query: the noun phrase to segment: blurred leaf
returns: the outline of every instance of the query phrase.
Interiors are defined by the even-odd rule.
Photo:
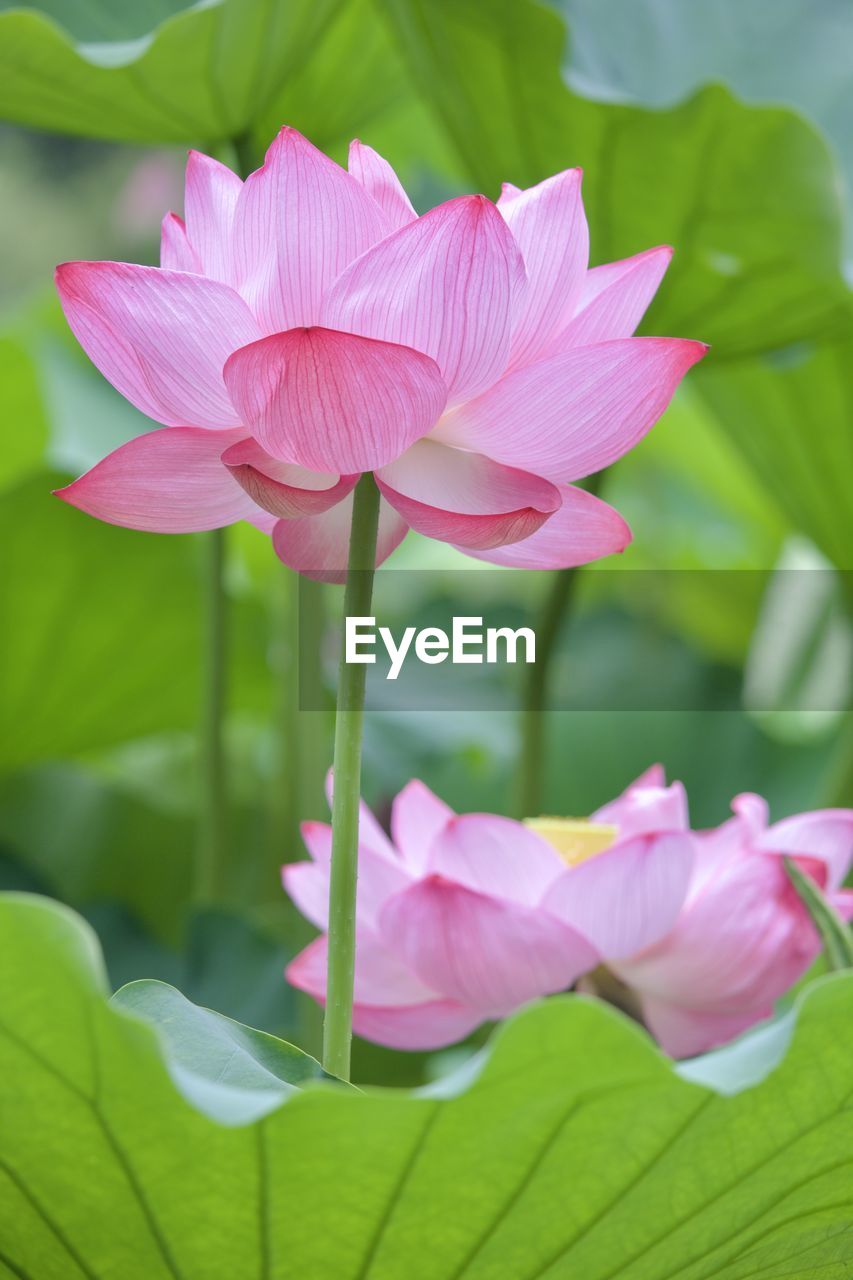
[[[53,20],[77,40],[83,42],[126,41],[144,36],[169,17],[194,6],[197,0],[134,0],[134,4],[118,3],[113,0],[40,0],[35,4],[22,3],[18,0],[0,0],[0,13],[11,10],[37,12]]]
[[[804,6],[800,0],[714,0],[714,4],[685,4],[678,0],[557,0],[556,6],[568,19],[570,30],[571,82],[592,96],[626,96],[648,104],[667,105],[691,93],[703,83],[723,81],[748,100],[791,104],[822,127],[841,159],[849,187],[853,188],[853,101],[849,52],[853,38],[853,10],[846,0],[824,0]]]
[[[801,1004],[791,1048],[777,1069],[756,1087],[727,1098],[683,1080],[633,1023],[596,1002],[570,997],[537,1004],[510,1021],[465,1073],[422,1094],[359,1093],[314,1085],[254,1124],[224,1126],[188,1106],[170,1080],[174,1049],[147,1026],[104,1000],[104,977],[92,935],[66,910],[41,900],[11,895],[0,906],[0,1007],[3,1013],[0,1065],[4,1081],[0,1264],[13,1276],[115,1275],[130,1280],[288,1274],[343,1280],[360,1276],[421,1278],[539,1276],[659,1280],[674,1275],[738,1280],[759,1273],[767,1280],[799,1275],[841,1280],[847,1269],[851,1198],[844,1153],[853,1139],[853,1113],[846,1107],[853,1036],[853,979],[840,974],[816,985]],[[248,1034],[239,1047],[253,1057],[257,1042]]]
[[[789,878],[811,919],[822,941],[830,970],[843,970],[853,968],[853,932],[824,895],[816,882],[798,866],[796,860],[786,856],[783,860]]]
[[[705,398],[719,424],[740,451],[794,526],[808,536],[839,569],[852,569],[853,489],[848,480],[853,472],[853,374],[848,343],[817,346],[806,344],[746,361],[698,370],[692,386]]]
[[[0,117],[57,132],[140,142],[198,142],[232,139],[245,132],[287,75],[302,64],[341,0],[215,0],[199,4],[178,4],[172,0],[118,8],[98,0],[93,12],[79,1],[70,8],[55,1],[48,6],[33,6],[0,14]],[[142,14],[156,22],[166,12],[173,12],[161,24],[142,32]]]
[[[664,241],[677,249],[668,279],[651,311],[646,331],[698,337],[715,344],[715,360],[780,346],[802,337],[849,327],[850,302],[839,272],[841,220],[838,185],[830,154],[817,131],[788,110],[745,106],[722,87],[708,88],[683,105],[664,112],[587,101],[568,89],[560,76],[560,55],[566,32],[557,16],[529,0],[498,0],[486,6],[474,0],[389,0],[387,8],[416,85],[436,112],[473,179],[493,196],[503,179],[526,187],[567,166],[582,165],[594,262],[620,258]]]
[[[325,1077],[319,1063],[291,1044],[192,1003],[175,988],[159,981],[141,980],[122,987],[113,998],[113,1004],[142,1018],[159,1033],[172,1079],[185,1098],[207,1116],[224,1124],[245,1124],[267,1115],[307,1082]]]
[[[43,459],[48,437],[48,428],[36,366],[25,347],[13,337],[0,337],[0,417],[7,425],[0,461],[0,488],[15,482],[38,467]]]
[[[767,586],[744,670],[744,704],[754,713],[764,728],[782,739],[804,740],[825,734],[838,724],[853,696],[853,628],[845,607],[838,575],[810,543],[798,538],[788,541]]]
[[[0,770],[11,770],[36,761],[77,754],[166,729],[195,726],[198,712],[198,655],[200,640],[196,539],[142,534],[100,523],[52,498],[50,490],[66,482],[64,477],[41,472],[5,495],[0,514],[0,538],[4,547],[4,572],[0,581],[0,605],[4,617],[16,621],[0,635],[0,717],[15,728],[0,745]],[[236,602],[233,613],[232,707],[269,707],[269,674],[265,664],[266,624],[262,607],[249,600]]]

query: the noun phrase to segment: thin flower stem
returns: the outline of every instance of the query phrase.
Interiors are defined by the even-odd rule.
[[[525,685],[521,717],[521,747],[519,763],[518,816],[533,817],[541,814],[546,755],[545,719],[552,664],[557,642],[576,601],[582,566],[554,572],[535,627],[537,642],[536,662],[530,666]],[[586,488],[596,497],[600,492],[605,472],[598,472],[589,483]]]
[[[216,529],[205,535],[205,589],[203,685],[203,700],[200,742],[200,819],[195,884],[195,897],[199,903],[212,903],[224,895],[227,870],[227,823],[228,811],[223,726],[227,696],[227,607],[224,587],[225,529]]]
[[[366,669],[363,664],[346,664],[342,650],[338,684],[334,752],[334,791],[332,811],[332,845],[329,911],[327,997],[324,1030],[323,1065],[328,1072],[344,1080],[349,1080],[355,957],[355,917],[357,878],[359,809],[361,785],[361,763]],[[379,493],[371,473],[364,474],[355,488],[343,616],[369,616],[372,596],[379,511]]]

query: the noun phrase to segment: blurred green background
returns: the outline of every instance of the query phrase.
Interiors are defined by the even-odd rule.
[[[228,0],[190,7],[181,0],[65,0],[23,8],[0,2],[0,241],[3,263],[0,301],[2,618],[0,676],[0,887],[33,888],[79,907],[101,934],[113,984],[148,975],[174,982],[192,999],[316,1049],[318,1018],[283,985],[282,965],[311,935],[282,898],[277,868],[300,855],[298,819],[325,816],[321,782],[331,756],[331,713],[297,709],[295,636],[296,585],[261,534],[246,525],[227,532],[226,886],[214,899],[197,891],[204,672],[206,537],[160,537],[103,526],[54,500],[49,491],[149,424],[104,383],[68,334],[52,289],[53,265],[69,258],[156,261],[161,214],[182,204],[182,167],[188,145],[256,159],[281,123],[292,123],[339,160],[357,135],[394,162],[419,209],[466,188],[496,197],[502,179],[526,186],[564,167],[583,164],[594,264],[668,241],[677,256],[642,331],[707,339],[714,347],[647,441],[605,475],[602,492],[632,523],[635,542],[619,562],[586,569],[574,580],[552,675],[586,706],[606,704],[620,669],[641,654],[651,686],[669,678],[698,711],[564,711],[534,718],[541,741],[539,809],[587,814],[657,759],[687,785],[695,825],[721,822],[738,790],[767,794],[774,815],[853,799],[853,556],[853,314],[845,271],[851,152],[853,8],[832,0],[683,5],[674,0],[566,0],[550,7],[520,0]],[[417,775],[460,810],[519,811],[523,716],[518,712],[387,712],[368,715],[364,793],[381,815],[408,778]],[[458,590],[458,554],[410,534],[389,567],[425,569],[425,591]],[[552,586],[543,576],[506,571],[499,589],[521,619],[539,626]],[[358,1079],[419,1079],[423,1059],[358,1046]],[[332,621],[341,608],[339,588],[315,588],[314,603]],[[686,569],[664,593],[648,570]],[[398,620],[423,605],[407,596]]]

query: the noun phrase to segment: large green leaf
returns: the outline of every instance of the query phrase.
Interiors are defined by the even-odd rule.
[[[575,1280],[745,1280],[749,1277],[840,1280],[850,1274],[853,1114],[850,1110],[853,982],[842,974],[816,985],[801,1007],[794,1037],[782,1064],[753,1089],[725,1097],[679,1078],[644,1035],[620,1015],[584,998],[553,999],[514,1018],[461,1082],[422,1094],[346,1091],[315,1084],[254,1124],[225,1127],[190,1107],[169,1078],[169,1048],[149,1026],[104,1001],[104,978],[91,933],[66,910],[43,900],[11,895],[0,902],[0,1123],[0,1274],[29,1280],[225,1278],[427,1280]]]
[[[0,117],[52,130],[120,140],[194,142],[234,138],[243,133],[290,72],[301,65],[341,0],[227,0],[179,5],[168,0],[153,4],[144,7],[123,5],[130,15],[116,19],[116,6],[51,5],[23,7],[0,14]],[[154,21],[180,7],[156,27],[142,29],[142,14]]]
[[[825,332],[848,323],[849,302],[839,271],[841,220],[837,179],[826,144],[813,128],[789,110],[746,106],[722,87],[707,88],[682,105],[663,111],[587,101],[564,85],[560,65],[565,29],[557,16],[529,0],[388,0],[386,8],[417,87],[438,115],[471,176],[491,195],[503,179],[527,186],[568,165],[582,165],[595,262],[621,257],[667,241],[677,248],[670,276],[648,318],[648,331],[696,336],[715,343],[714,359],[775,347],[805,335]]]
[[[849,343],[803,344],[730,366],[698,370],[694,384],[716,416],[719,426],[728,434],[794,525],[808,535],[838,568],[853,569],[853,488],[849,482],[853,469],[853,377]]]
[[[201,628],[198,614],[199,574],[195,539],[138,533],[102,524],[71,509],[50,494],[66,478],[41,472],[5,494],[0,514],[0,536],[4,558],[0,587],[0,611],[6,622],[0,634],[0,718],[9,727],[0,746],[0,770],[87,751],[165,729],[193,727],[198,719]],[[232,705],[270,706],[265,663],[265,622],[261,608],[246,600],[234,610]]]

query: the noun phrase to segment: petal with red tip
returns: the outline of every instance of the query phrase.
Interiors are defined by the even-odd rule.
[[[322,328],[303,328],[272,335],[235,352],[225,365],[224,377],[233,401],[242,418],[263,447],[279,459],[320,472],[357,473],[389,463],[433,426],[444,406],[447,393],[434,361],[418,352],[393,344]]]
[[[671,261],[673,250],[668,246],[660,246],[621,261],[602,265],[587,273],[574,315],[552,344],[552,352],[579,346],[630,337],[635,331],[652,300]]]
[[[431,876],[387,901],[380,915],[380,938],[423,982],[445,996],[482,1011],[483,1017],[501,1017],[528,1000],[567,988],[580,974],[597,964],[597,956],[590,944],[572,929],[541,909],[527,907],[474,891],[437,876]]]
[[[92,361],[121,394],[145,414],[166,425],[216,428],[237,426],[241,422],[227,394],[221,371],[230,353],[261,336],[256,324],[244,301],[228,286],[199,276],[130,264],[106,262],[71,262],[57,268],[57,286],[68,324]]]
[[[337,504],[351,492],[358,480],[358,475],[345,476],[311,471],[276,459],[264,451],[254,438],[248,437],[227,449],[222,456],[222,461],[253,501],[279,519],[284,519],[322,513]]]
[[[340,583],[346,579],[352,512],[351,494],[335,507],[319,515],[279,521],[273,531],[273,546],[279,558],[291,568],[317,580]],[[384,562],[404,539],[408,530],[407,524],[384,500],[380,506],[376,562],[377,566]]]
[[[541,357],[553,337],[567,322],[581,293],[588,264],[589,234],[581,196],[581,169],[571,169],[553,176],[531,188],[498,201],[498,207],[506,220],[522,253],[529,284],[522,306],[516,313],[510,357],[512,366],[528,364]]]
[[[570,486],[560,486],[562,505],[533,535],[523,540],[488,551],[478,551],[459,545],[460,550],[481,560],[517,568],[552,569],[575,567],[624,550],[631,540],[631,532],[625,521],[612,507],[583,490]]]
[[[470,548],[488,549],[525,538],[536,531],[561,504],[561,492],[548,481],[520,470],[503,466],[482,455],[448,448],[431,440],[421,440],[394,462],[377,472],[376,482],[383,494],[412,528],[424,535]]]
[[[201,268],[198,258],[187,237],[185,223],[177,214],[170,212],[164,216],[161,227],[160,265],[163,269],[201,274]]]
[[[397,230],[417,218],[417,214],[391,165],[373,149],[358,140],[354,140],[349,146],[348,171],[373,198],[384,212],[392,230]]]
[[[431,843],[455,813],[427,787],[419,780],[413,779],[399,792],[393,801],[391,815],[391,830],[394,842],[403,860],[412,871],[419,873],[424,870]]]
[[[215,529],[251,516],[258,508],[221,462],[222,446],[241,433],[177,427],[156,430],[136,438],[115,450],[80,478],[56,493],[66,502],[108,523],[140,530],[169,533]]]
[[[379,243],[357,260],[337,279],[322,303],[322,324],[413,348],[432,357],[439,366],[453,401],[471,396],[491,385],[505,369],[509,355],[513,306],[521,303],[525,286],[522,257],[500,213],[484,196],[456,198],[432,210]]]
[[[378,204],[355,179],[292,128],[283,128],[271,145],[261,168],[247,177],[239,197],[234,222],[235,254],[241,293],[247,299],[268,333],[318,323],[321,297],[346,266],[390,232],[390,225]]]
[[[658,338],[630,338],[573,349],[509,373],[487,392],[445,416],[435,434],[440,441],[479,451],[510,466],[521,466],[556,480],[578,480],[611,464],[639,442],[666,409],[677,386],[689,368],[705,355],[706,345],[689,340]]]
[[[233,224],[238,198],[243,186],[241,179],[226,166],[212,158],[192,149],[188,157],[185,186],[185,217],[187,236],[207,277],[231,284],[236,282],[233,248]]]

